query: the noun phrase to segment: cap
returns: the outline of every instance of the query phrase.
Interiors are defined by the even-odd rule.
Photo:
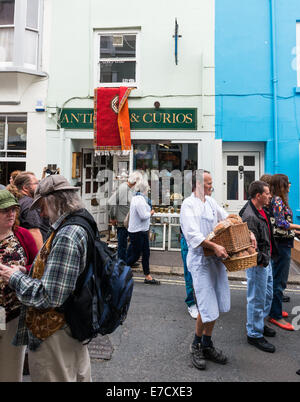
[[[0,210],[3,209],[5,209],[14,206],[19,206],[19,204],[14,196],[11,192],[6,189],[2,190],[0,190]]]
[[[36,189],[34,196],[34,200],[30,208],[31,210],[37,208],[39,200],[43,197],[45,197],[58,191],[65,190],[72,190],[76,191],[80,189],[77,187],[71,186],[67,179],[63,176],[61,175],[55,174],[47,177],[41,180]]]

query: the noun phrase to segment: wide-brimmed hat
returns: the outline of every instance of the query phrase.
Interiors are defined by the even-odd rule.
[[[42,197],[46,197],[58,191],[67,190],[71,190],[75,191],[79,190],[79,187],[77,187],[71,186],[67,179],[64,176],[56,174],[55,175],[51,175],[41,180],[37,187],[35,191],[34,198],[34,200],[30,208],[31,210],[37,208],[39,202]]]
[[[11,192],[6,189],[2,190],[0,190],[0,210],[8,208],[14,206],[18,206],[19,208],[19,202],[18,204],[17,200]]]

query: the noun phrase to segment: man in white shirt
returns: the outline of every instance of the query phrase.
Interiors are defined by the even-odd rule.
[[[218,205],[214,199],[210,197],[213,191],[212,182],[212,178],[209,172],[197,171],[193,173],[193,191],[192,195],[184,200],[181,208],[180,219],[181,227],[189,248],[187,259],[187,266],[192,275],[195,294],[199,313],[197,318],[196,325],[195,337],[190,349],[192,356],[192,361],[196,368],[204,370],[206,367],[206,360],[210,360],[222,364],[226,364],[227,358],[223,353],[214,347],[211,339],[214,326],[220,312],[228,312],[230,309],[230,292],[228,279],[225,267],[221,260],[228,257],[225,248],[207,240],[205,240],[207,235],[212,232],[218,222],[225,219],[228,215],[226,211]],[[203,253],[203,247],[213,250],[215,255],[211,257],[205,257]]]

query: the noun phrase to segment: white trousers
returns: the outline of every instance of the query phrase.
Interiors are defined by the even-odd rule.
[[[28,355],[30,375],[33,382],[91,382],[91,372],[90,359],[87,345],[85,345],[70,336],[68,328],[63,328],[56,332],[44,341],[42,343],[35,351],[28,351]]]
[[[12,345],[12,341],[17,331],[19,316],[6,324],[6,330],[0,330],[0,382],[22,382],[22,377],[24,360],[25,356],[26,346],[16,346]]]

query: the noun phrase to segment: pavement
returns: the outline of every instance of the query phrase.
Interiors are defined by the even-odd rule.
[[[150,264],[150,270],[151,274],[156,275],[175,275],[184,276],[184,271],[180,253],[174,252],[161,252],[151,251]],[[300,264],[291,259],[290,271],[289,273],[288,284],[300,285]],[[228,273],[229,280],[234,281],[246,281],[246,270],[241,270],[243,271],[229,272]],[[138,267],[133,268],[133,272],[142,273],[142,267],[141,263]]]

